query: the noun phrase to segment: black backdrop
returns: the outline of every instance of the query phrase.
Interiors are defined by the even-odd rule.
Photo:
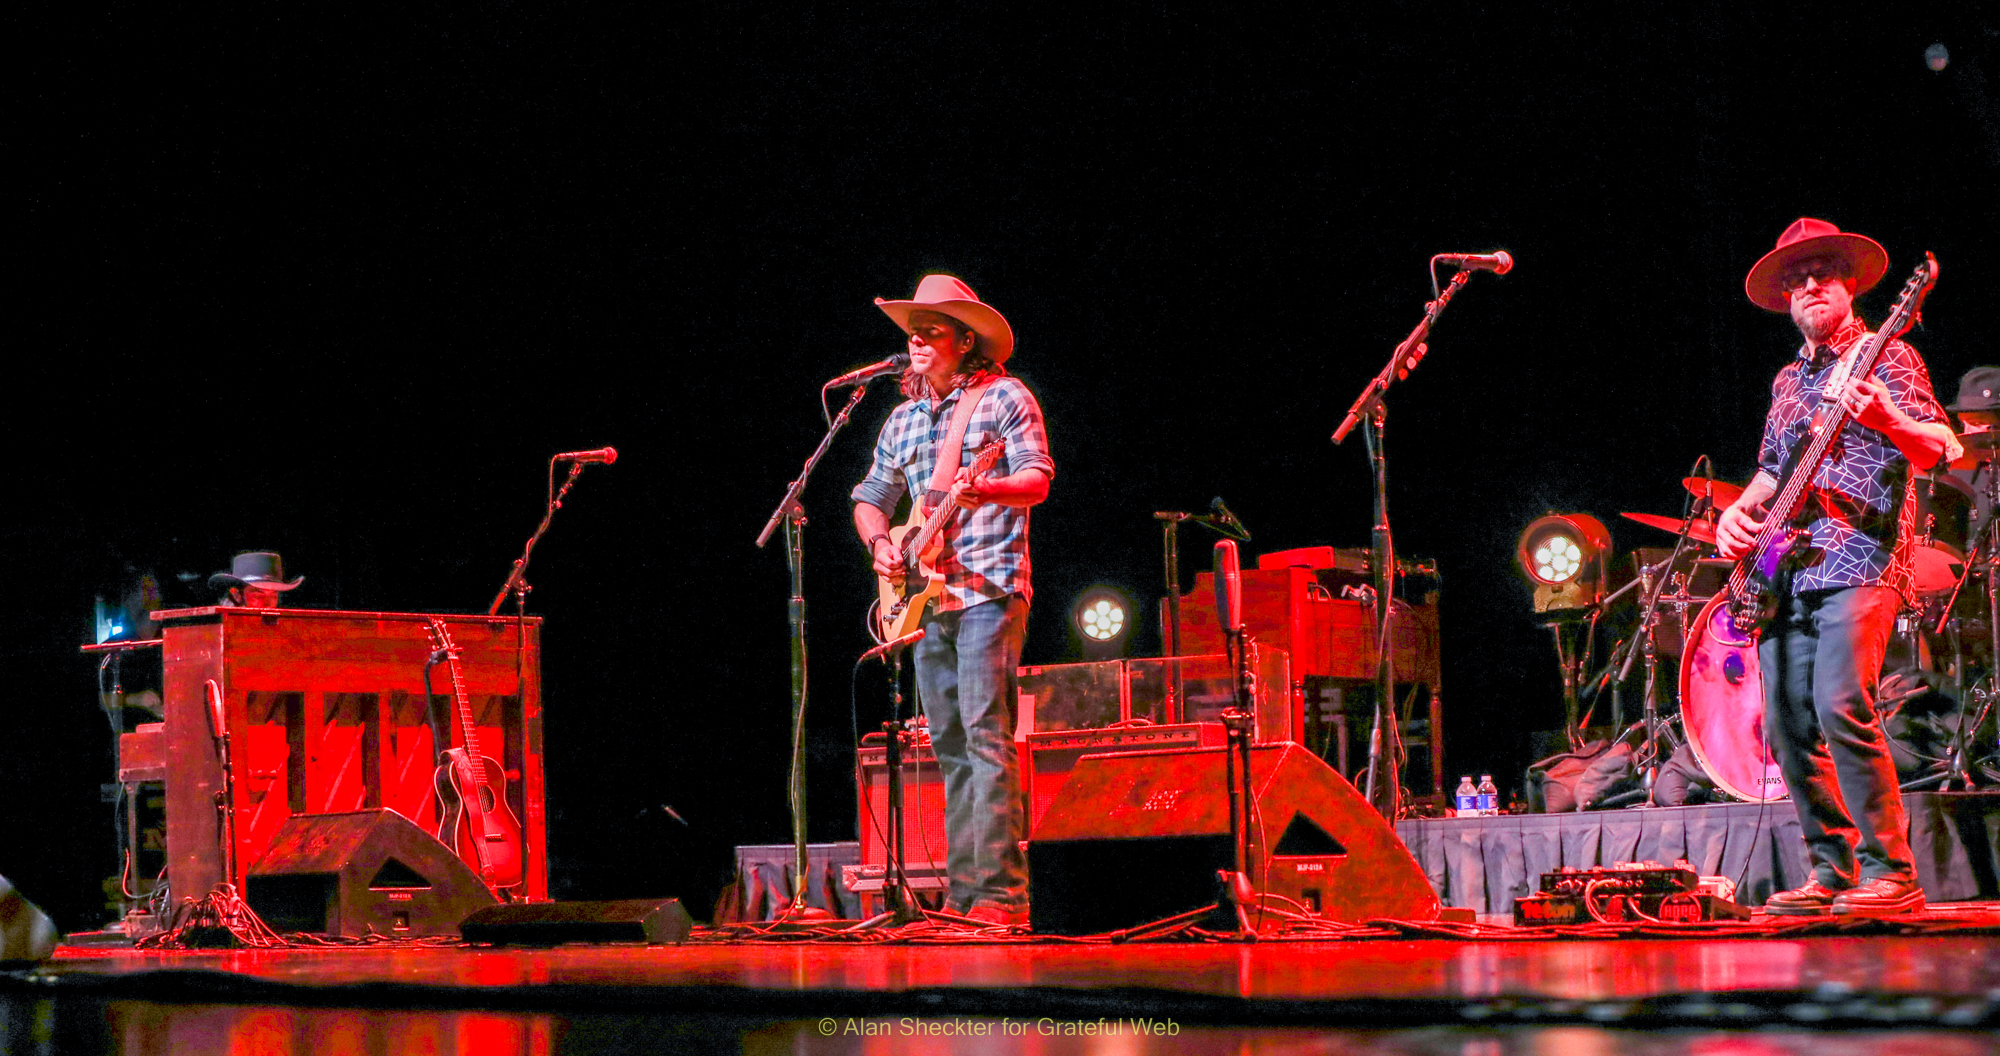
[[[1360,442],[1327,442],[1345,407],[1423,310],[1429,254],[1509,249],[1520,263],[1510,276],[1476,275],[1439,325],[1428,362],[1390,398],[1391,509],[1401,551],[1441,562],[1450,769],[1507,771],[1526,762],[1526,732],[1561,723],[1554,658],[1511,560],[1516,533],[1545,509],[1588,510],[1607,520],[1621,549],[1667,542],[1617,511],[1679,512],[1678,478],[1705,452],[1726,478],[1748,477],[1769,378],[1795,344],[1788,322],[1744,301],[1740,276],[1792,218],[1812,214],[1873,235],[1891,249],[1892,276],[1862,307],[1877,317],[1923,248],[1944,264],[1918,344],[1948,400],[1963,369],[1997,357],[1978,321],[2000,310],[1988,275],[2000,141],[1996,22],[1970,3],[1840,25],[1705,2],[1599,20],[1563,6],[1530,16],[1431,6],[1361,18],[1339,8],[1036,4],[981,13],[902,3],[545,12],[515,4],[457,13],[173,12],[132,4],[17,23],[32,52],[14,140],[16,258],[4,643],[10,692],[0,757],[0,870],[73,928],[100,923],[98,878],[112,872],[105,725],[92,700],[91,601],[140,569],[165,579],[169,604],[207,601],[199,582],[241,548],[282,550],[306,606],[429,611],[483,610],[538,517],[548,455],[612,443],[621,461],[588,471],[536,556],[532,610],[543,616],[555,889],[566,898],[683,893],[704,910],[730,844],[786,840],[787,576],[782,552],[751,541],[819,436],[818,381],[899,347],[873,296],[904,296],[926,270],[958,273],[1008,316],[1020,337],[1015,370],[1042,394],[1060,471],[1034,522],[1037,600],[1027,660],[1074,656],[1065,605],[1099,581],[1150,600],[1162,589],[1156,509],[1197,509],[1222,494],[1268,548],[1367,543],[1370,483]],[[880,384],[807,491],[812,838],[852,838],[848,678],[870,582],[845,509],[890,396]],[[884,694],[869,675],[861,721],[878,720]],[[1934,42],[1951,49],[1942,72],[1923,62]],[[1189,533],[1190,577],[1208,540]]]

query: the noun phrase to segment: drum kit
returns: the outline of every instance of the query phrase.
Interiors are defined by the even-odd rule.
[[[2000,623],[1993,620],[2000,586],[2000,518],[1980,519],[1980,507],[2000,509],[2000,432],[1961,434],[1966,453],[1945,471],[1912,480],[1918,506],[1912,579],[1918,604],[1900,616],[1890,662],[1918,669],[1895,685],[1952,686],[1957,714],[1941,757],[1923,757],[1928,768],[1903,788],[1970,788],[2000,782],[2000,769],[1989,755],[1993,740],[1979,737],[2000,698],[1992,658],[2000,655]],[[1634,633],[1648,637],[1649,652],[1679,659],[1679,722],[1696,760],[1718,789],[1741,800],[1764,802],[1786,797],[1782,776],[1765,740],[1763,688],[1755,647],[1728,644],[1733,635],[1715,633],[1729,618],[1723,583],[1734,562],[1714,555],[1718,514],[1742,495],[1742,486],[1690,476],[1682,485],[1699,500],[1696,515],[1686,521],[1686,545],[1702,547],[1692,562],[1647,564],[1642,553],[1638,571],[1649,596],[1658,588],[1655,618]],[[1679,536],[1684,518],[1629,512],[1622,517]],[[1657,750],[1660,740],[1648,699],[1648,742]],[[1983,580],[1983,590],[1966,590],[1973,578]],[[1968,667],[1985,673],[1982,678],[1968,678]],[[1885,711],[1899,703],[1884,696]]]

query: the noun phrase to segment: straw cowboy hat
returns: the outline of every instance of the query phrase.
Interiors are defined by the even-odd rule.
[[[877,297],[875,302],[899,327],[907,332],[911,311],[925,309],[952,317],[971,329],[979,338],[978,349],[997,365],[1005,362],[1013,352],[1014,336],[1010,326],[998,312],[980,300],[971,288],[955,277],[932,273],[921,278],[910,300],[887,300]]]
[[[1751,301],[1766,310],[1783,313],[1789,311],[1790,300],[1781,283],[1782,274],[1797,261],[1815,256],[1835,256],[1848,262],[1856,282],[1856,296],[1877,284],[1886,272],[1888,260],[1886,252],[1880,244],[1864,236],[1842,232],[1830,222],[1803,217],[1793,223],[1780,235],[1775,248],[1756,263],[1745,278],[1745,291]]]

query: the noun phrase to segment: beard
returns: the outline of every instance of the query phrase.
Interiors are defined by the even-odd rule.
[[[1804,306],[1793,305],[1790,313],[1797,327],[1809,343],[1816,345],[1823,343],[1836,332],[1845,321],[1846,313],[1839,312],[1834,306],[1821,301]]]

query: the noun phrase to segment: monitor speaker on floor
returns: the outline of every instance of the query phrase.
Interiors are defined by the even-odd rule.
[[[0,877],[0,966],[34,963],[47,959],[53,952],[60,938],[59,932],[51,919],[36,906],[20,895],[4,877]]]
[[[644,943],[651,945],[683,943],[692,929],[692,919],[678,899],[633,899],[629,900],[522,903],[488,906],[463,920],[459,929],[466,942],[543,946],[574,942],[589,943]]]
[[[1192,748],[1083,756],[1049,807],[1029,844],[1031,923],[1036,933],[1091,934],[1128,928],[1201,908],[1219,898],[1218,870],[1233,869],[1224,748]],[[1354,922],[1376,918],[1428,921],[1440,918],[1440,902],[1421,869],[1391,828],[1350,783],[1299,744],[1281,743],[1254,747],[1251,752],[1252,846],[1249,877],[1269,906],[1333,921]],[[1223,910],[1210,919],[1210,926],[1234,929],[1234,914]]]
[[[245,900],[273,930],[359,937],[371,934],[398,937],[453,935],[467,914],[497,901],[475,873],[440,841],[393,810],[381,809],[347,813],[292,816],[281,825],[264,856],[248,871]]]

